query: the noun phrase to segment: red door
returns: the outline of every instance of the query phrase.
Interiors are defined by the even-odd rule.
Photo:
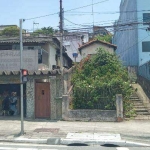
[[[35,117],[38,118],[50,118],[50,83],[36,83],[35,86]]]

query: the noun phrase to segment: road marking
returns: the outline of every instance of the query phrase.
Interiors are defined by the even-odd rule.
[[[127,148],[121,147],[119,148],[119,147],[115,149],[117,150],[130,150]]]
[[[0,150],[16,150],[16,148],[12,148],[4,147],[0,147]]]
[[[38,148],[18,148],[4,147],[0,147],[0,150],[38,150]],[[40,149],[43,150],[59,150],[57,149]]]
[[[36,148],[17,148],[17,150],[39,150]]]
[[[38,150],[40,148],[17,148],[17,150]],[[40,149],[43,150],[59,150],[57,149]]]

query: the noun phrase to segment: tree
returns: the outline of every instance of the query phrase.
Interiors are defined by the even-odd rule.
[[[55,30],[51,27],[43,27],[43,28],[36,30],[33,32],[33,36],[34,34],[35,36],[40,34],[45,35],[52,35],[58,31],[56,30]]]
[[[4,36],[2,35],[7,36],[19,36],[19,28],[16,26],[10,26],[12,27],[8,27],[1,31],[1,35]]]
[[[112,35],[108,35],[102,36],[98,35],[95,39],[96,39],[107,42],[112,43]]]
[[[132,88],[130,87],[130,83],[128,78],[128,74],[126,70],[122,65],[115,54],[111,54],[100,48],[96,54],[92,56],[89,56],[81,61],[80,64],[76,64],[76,69],[72,77],[72,82],[74,87],[73,90],[73,97],[72,105],[73,109],[106,109],[108,110],[115,109],[115,98],[116,94],[122,94],[123,96],[124,109],[125,113],[127,116],[133,114],[134,114],[132,103],[130,102],[129,98],[132,92]]]

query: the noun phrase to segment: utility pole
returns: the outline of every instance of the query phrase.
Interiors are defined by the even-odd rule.
[[[62,71],[63,65],[63,11],[62,4],[62,0],[60,0],[60,67]]]
[[[23,119],[24,121],[23,111],[24,113],[23,108],[23,89],[22,74],[23,65],[22,56],[23,47],[22,32],[22,27],[23,19],[21,19],[19,20],[20,26],[20,91],[21,105],[21,135],[24,134],[24,124]]]

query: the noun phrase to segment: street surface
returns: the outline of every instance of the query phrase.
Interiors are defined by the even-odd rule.
[[[55,138],[59,138],[64,139],[67,137],[68,133],[82,133],[94,135],[96,137],[100,134],[119,134],[122,140],[141,143],[150,144],[150,120],[133,120],[121,122],[120,123],[116,122],[87,122],[73,121],[75,122],[67,121],[55,121],[43,119],[27,120],[24,121],[24,129],[25,133],[24,135],[20,135],[20,128],[21,126],[19,117],[13,118],[15,117],[1,117],[0,120],[0,142],[16,142],[42,144],[46,144],[48,140],[48,139]],[[51,141],[49,144],[52,145]]]
[[[89,146],[79,147],[80,146],[75,147],[71,146],[69,147],[61,145],[55,146],[51,145],[35,144],[23,144],[7,143],[2,143],[1,141],[0,146],[0,150],[150,150],[150,147],[117,147],[119,148],[113,147],[104,147],[97,145],[93,146]]]

